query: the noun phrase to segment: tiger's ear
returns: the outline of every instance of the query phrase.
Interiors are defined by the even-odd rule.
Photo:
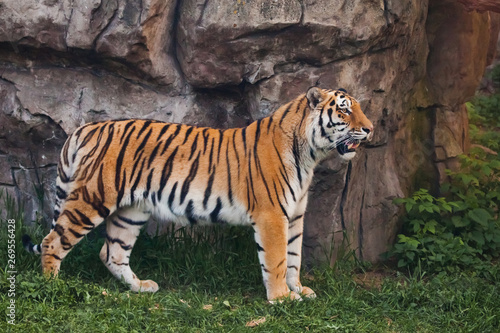
[[[307,92],[306,96],[308,100],[309,104],[309,105],[312,109],[316,108],[316,106],[324,100],[323,93],[321,89],[317,87],[311,87]]]
[[[337,90],[342,92],[347,93],[347,91],[343,88],[338,88]]]

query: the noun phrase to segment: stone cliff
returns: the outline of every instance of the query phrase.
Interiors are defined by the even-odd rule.
[[[269,113],[313,85],[331,88],[345,88],[358,99],[375,126],[375,139],[359,151],[358,156],[348,164],[341,164],[335,157],[326,161],[317,169],[306,218],[304,249],[307,258],[335,260],[336,247],[343,242],[365,260],[376,261],[391,245],[398,230],[399,209],[392,203],[393,198],[406,195],[418,187],[436,188],[446,169],[454,166],[456,156],[468,149],[467,116],[464,102],[473,95],[486,65],[493,59],[500,27],[498,14],[470,11],[474,1],[467,8],[453,0],[382,0],[327,1],[323,0],[240,0],[225,2],[210,0],[27,0],[23,1],[3,0],[0,5],[0,187],[23,203],[27,222],[43,217],[51,221],[58,153],[68,133],[86,122],[115,118],[136,117],[217,127],[242,126]]]

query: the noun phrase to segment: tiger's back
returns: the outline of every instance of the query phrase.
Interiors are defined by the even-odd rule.
[[[254,229],[262,272],[269,300],[289,295],[299,299],[299,293],[309,296],[315,295],[310,289],[301,285],[299,278],[303,222],[303,217],[307,203],[307,193],[313,174],[314,166],[335,147],[342,156],[351,155],[361,140],[368,138],[373,126],[360,110],[359,103],[343,92],[311,88],[308,92],[280,108],[271,116],[257,121],[244,128],[222,130],[138,119],[95,123],[82,126],[69,137],[62,150],[58,168],[57,191],[53,230],[42,242],[42,265],[45,273],[57,274],[62,259],[84,235],[106,220],[107,238],[100,255],[103,262],[117,278],[122,279],[135,291],[156,291],[159,287],[154,281],[140,281],[129,268],[129,257],[140,229],[152,214],[160,219],[186,224],[211,224],[216,223],[251,224]],[[36,252],[36,246],[26,246]]]

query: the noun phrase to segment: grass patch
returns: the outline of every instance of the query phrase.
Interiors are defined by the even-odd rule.
[[[304,283],[317,291],[318,299],[272,305],[267,303],[251,228],[212,228],[193,237],[187,229],[173,230],[168,234],[153,239],[142,234],[134,249],[131,263],[138,276],[158,281],[161,289],[155,294],[131,292],[112,276],[97,257],[103,243],[102,230],[98,229],[91,233],[74,248],[63,262],[60,278],[48,281],[41,275],[39,258],[25,253],[18,237],[16,257],[16,326],[11,326],[4,318],[0,322],[0,331],[25,332],[141,332],[145,331],[204,332],[231,332],[250,331],[273,332],[335,331],[346,332],[496,332],[500,324],[500,303],[498,286],[472,274],[443,275],[430,278],[423,276],[407,276],[394,271],[362,272],[356,263],[344,262],[335,269],[324,267],[303,278]],[[1,267],[0,306],[5,310],[10,302],[7,267]],[[0,236],[0,259],[7,256],[5,221]],[[21,217],[17,215],[19,236],[25,231]],[[44,236],[40,227],[33,237],[39,240]]]

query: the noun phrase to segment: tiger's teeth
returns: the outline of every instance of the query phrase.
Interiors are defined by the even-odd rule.
[[[348,149],[350,149],[354,146],[353,145],[351,142],[348,146]]]

